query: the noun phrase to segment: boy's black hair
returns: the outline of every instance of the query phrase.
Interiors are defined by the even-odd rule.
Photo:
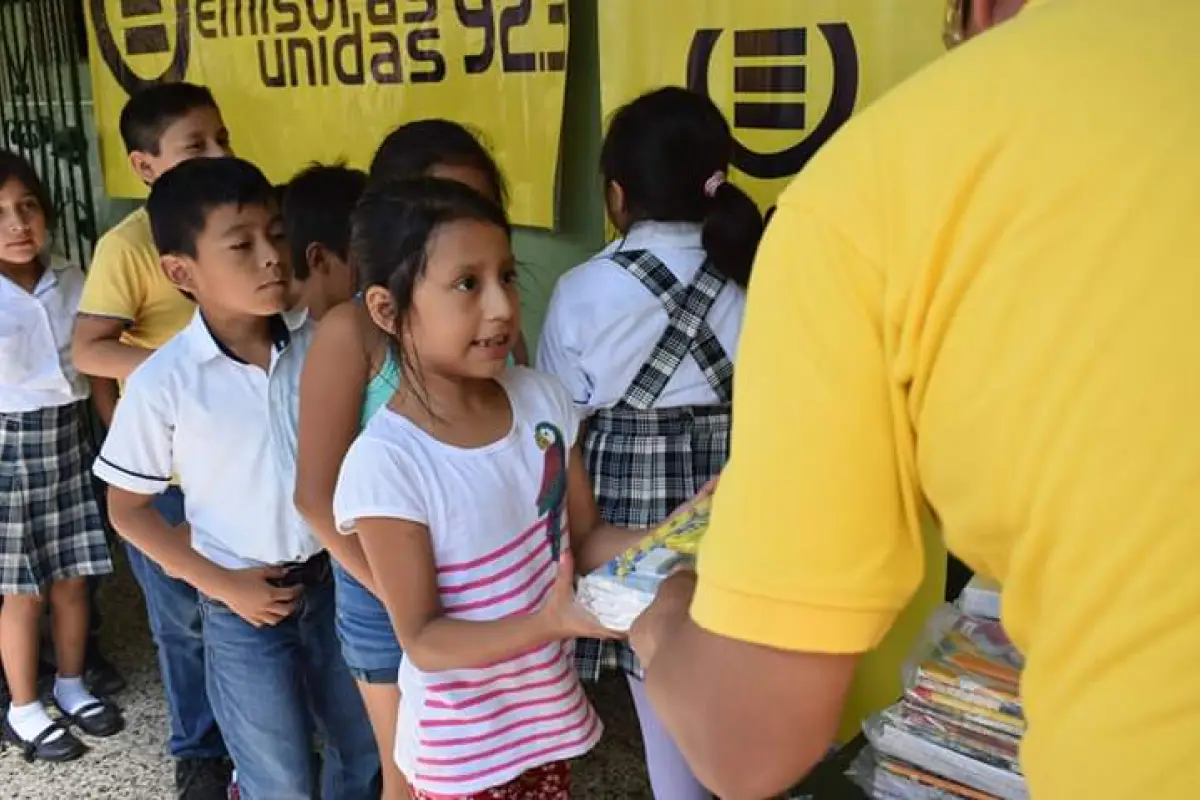
[[[47,228],[53,228],[56,216],[54,207],[49,193],[30,162],[19,154],[5,149],[0,149],[0,187],[11,180],[16,180],[24,186],[26,190],[34,196],[41,208],[46,221]]]
[[[625,210],[631,222],[650,221],[703,223],[703,246],[717,268],[737,285],[746,286],[764,226],[761,213],[752,199],[728,180],[721,182],[709,196],[705,186],[716,173],[727,173],[735,147],[731,129],[721,111],[709,98],[681,87],[665,87],[644,94],[618,110],[611,119],[601,152],[601,170],[606,183],[619,183],[624,193]]]
[[[298,280],[307,280],[309,276],[307,250],[311,244],[319,244],[345,261],[348,257],[350,235],[351,215],[367,183],[367,176],[365,172],[347,167],[343,162],[331,165],[312,164],[292,178],[282,191],[282,212],[285,231],[292,257],[293,276]]]
[[[160,154],[160,141],[165,131],[175,122],[195,109],[206,108],[219,109],[210,90],[206,87],[184,82],[157,84],[134,93],[125,104],[120,115],[119,128],[127,154],[138,151],[156,156]]]
[[[162,174],[152,185],[146,205],[155,244],[160,254],[183,255],[196,258],[196,239],[205,228],[209,214],[215,209],[223,205],[273,207],[277,205],[276,190],[259,169],[250,162],[234,157],[188,159]]]
[[[479,169],[487,178],[492,190],[491,200],[505,206],[508,198],[507,185],[499,166],[477,137],[463,125],[446,119],[424,119],[401,125],[388,134],[378,148],[370,166],[370,181],[403,181],[428,176],[430,170],[439,165],[464,166]]]

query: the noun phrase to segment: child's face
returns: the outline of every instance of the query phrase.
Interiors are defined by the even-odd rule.
[[[11,178],[0,187],[0,262],[13,265],[25,265],[36,259],[46,243],[47,227],[45,211],[34,194],[19,180]]]
[[[493,378],[502,373],[520,331],[520,312],[515,264],[508,237],[500,227],[476,220],[459,220],[439,228],[428,244],[426,270],[414,288],[412,304],[403,324],[400,338],[410,358],[427,374],[431,372],[454,378]],[[395,330],[394,317],[390,317],[391,299],[383,287],[371,287],[366,302],[374,320],[387,330]]]
[[[200,157],[225,157],[233,154],[230,142],[230,136],[218,109],[210,107],[194,108],[169,125],[159,139],[159,154],[155,155],[141,151],[135,151],[129,156],[136,172],[147,185],[151,184],[162,174],[183,161]]]
[[[163,257],[163,268],[174,283],[194,296],[205,309],[248,316],[265,317],[284,311],[288,308],[291,273],[290,258],[278,209],[274,206],[225,204],[208,212],[204,229],[196,238],[196,257],[173,255]]]

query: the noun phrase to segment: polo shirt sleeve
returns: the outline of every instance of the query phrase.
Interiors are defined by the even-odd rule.
[[[131,244],[121,237],[110,234],[101,238],[96,247],[88,272],[79,307],[79,314],[129,321],[138,320],[146,293],[144,266],[145,254],[139,254]]]
[[[563,296],[561,281],[552,294],[547,310],[536,355],[536,369],[557,376],[578,406],[586,406],[591,398],[590,382],[582,367],[582,352],[575,343],[573,311]]]
[[[152,360],[133,373],[125,388],[125,393],[117,406],[112,423],[94,467],[94,474],[107,484],[135,494],[156,495],[166,490],[170,484],[173,468],[174,404]]]
[[[876,647],[920,584],[923,573],[923,548],[912,477],[913,449],[901,386],[891,380],[885,350],[885,278],[879,264],[872,263],[847,235],[821,220],[822,198],[787,191],[759,251],[751,282],[735,377],[735,407],[731,457],[716,494],[711,527],[700,549],[698,588],[691,611],[695,622],[716,634],[790,651],[832,653],[862,653]]]

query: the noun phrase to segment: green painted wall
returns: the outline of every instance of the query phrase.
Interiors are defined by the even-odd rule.
[[[559,224],[556,233],[523,229],[517,234],[515,250],[520,261],[524,327],[531,350],[535,347],[547,303],[555,281],[563,272],[586,259],[603,246],[605,233],[602,186],[598,166],[601,135],[598,26],[597,13],[598,0],[573,0],[570,4],[571,23],[570,48],[562,140],[559,191]]]

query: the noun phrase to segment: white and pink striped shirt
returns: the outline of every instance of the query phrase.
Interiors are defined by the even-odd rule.
[[[534,611],[543,603],[556,578],[550,539],[558,534],[563,548],[569,548],[565,514],[568,458],[579,425],[571,398],[555,377],[513,367],[500,379],[512,403],[514,423],[508,435],[487,447],[463,450],[435,440],[402,417],[384,409],[372,419],[344,459],[333,508],[340,530],[351,531],[360,517],[390,517],[426,524],[432,543],[443,610],[448,616],[475,621],[497,620]],[[507,783],[529,769],[584,754],[598,742],[603,727],[578,683],[568,642],[554,641],[483,668],[425,673],[405,659],[399,672],[402,700],[395,755],[398,766],[416,788],[438,795],[467,795]]]

